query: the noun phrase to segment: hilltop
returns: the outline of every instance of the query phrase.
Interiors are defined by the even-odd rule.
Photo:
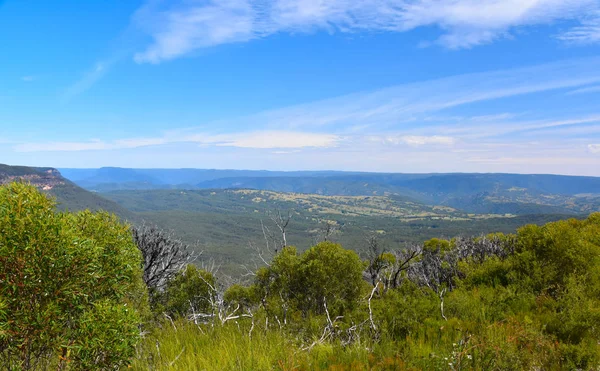
[[[61,210],[77,211],[87,209],[95,211],[100,210],[104,210],[115,214],[124,219],[135,220],[135,215],[121,206],[94,193],[86,190],[78,186],[69,180],[63,177],[57,169],[45,167],[41,168],[0,164],[0,184],[4,184],[15,181],[23,181],[32,184],[50,196],[56,199],[58,208]]]

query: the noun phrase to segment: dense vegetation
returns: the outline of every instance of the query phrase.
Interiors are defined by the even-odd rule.
[[[513,232],[523,224],[541,224],[567,218],[569,215],[551,214],[537,214],[512,217],[502,217],[487,215],[469,215],[460,211],[424,205],[413,201],[391,197],[366,197],[324,196],[243,190],[154,190],[150,191],[123,191],[107,193],[103,196],[136,213],[136,217],[152,222],[172,231],[189,244],[197,244],[196,249],[204,251],[205,255],[222,263],[222,269],[231,274],[240,273],[240,266],[248,262],[249,246],[265,243],[261,223],[273,231],[277,229],[267,214],[276,210],[293,210],[293,218],[288,228],[290,243],[302,251],[314,244],[322,232],[323,222],[336,223],[332,238],[348,249],[363,253],[366,248],[365,237],[375,233],[379,236],[380,242],[388,248],[392,248],[412,243],[421,243],[431,238],[478,235],[493,232]]]
[[[9,370],[30,369],[78,369],[111,368],[127,364],[134,353],[134,347],[139,337],[137,324],[141,323],[141,317],[148,309],[146,290],[142,280],[139,251],[133,242],[128,228],[120,223],[115,216],[104,213],[93,214],[87,210],[76,214],[56,212],[54,203],[34,187],[20,183],[13,183],[0,188],[0,368]]]
[[[291,247],[283,248],[268,266],[257,271],[252,285],[245,287],[235,285],[226,289],[222,295],[214,283],[201,280],[205,299],[205,313],[190,307],[180,321],[164,322],[141,346],[142,358],[134,362],[135,368],[216,369],[435,369],[448,370],[597,369],[600,364],[600,214],[593,214],[585,221],[569,220],[539,226],[527,225],[513,235],[497,234],[475,239],[432,240],[407,250],[382,252],[374,245],[370,260],[362,263],[354,253],[328,242],[318,244],[300,255]]]
[[[136,369],[214,370],[263,369],[399,370],[406,369],[445,370],[598,369],[600,365],[600,213],[583,220],[572,219],[540,225],[526,225],[513,234],[498,233],[474,238],[435,239],[397,249],[386,248],[372,235],[363,258],[335,243],[325,234],[310,248],[297,250],[284,235],[271,244],[272,259],[256,249],[264,264],[256,269],[249,267],[245,284],[217,274],[199,260],[192,266],[179,239],[151,228],[135,228],[134,233],[109,214],[55,212],[53,203],[29,185],[13,184],[0,188],[0,258],[0,354],[3,368],[112,369],[129,365]],[[162,256],[173,261],[169,269],[148,269],[149,264],[161,264],[152,256]]]

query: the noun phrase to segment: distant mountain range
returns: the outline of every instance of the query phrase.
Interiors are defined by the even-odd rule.
[[[398,174],[325,171],[299,171],[295,172],[265,171],[188,169],[140,169],[103,168],[99,169],[59,169],[64,176],[84,188],[98,192],[108,192],[118,190],[199,189],[251,189],[335,196],[391,196],[431,205],[448,206],[465,212],[487,214],[584,214],[600,210],[600,178],[594,177],[551,175],[489,174],[456,173],[444,174]]]

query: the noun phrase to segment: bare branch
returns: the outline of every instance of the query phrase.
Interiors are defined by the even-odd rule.
[[[162,230],[154,225],[144,224],[144,225],[132,228],[131,230],[134,241],[140,250],[144,259],[143,276],[144,281],[150,289],[161,291],[164,288],[167,282],[177,274],[180,270],[199,256],[192,251],[189,246],[174,236],[173,233]]]
[[[277,209],[275,212],[269,211],[267,214],[270,219],[276,226],[280,231],[282,237],[280,249],[284,249],[287,245],[287,239],[286,230],[294,214],[289,210],[286,215],[282,215],[281,210]],[[275,252],[279,251],[276,247]]]

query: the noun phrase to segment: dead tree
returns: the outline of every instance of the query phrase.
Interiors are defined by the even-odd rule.
[[[238,304],[234,307],[225,301],[225,286],[212,283],[207,280],[201,275],[198,276],[209,287],[208,301],[210,305],[210,312],[199,312],[198,313],[190,301],[190,313],[188,316],[188,320],[192,321],[196,324],[201,323],[208,323],[211,321],[218,320],[222,325],[229,321],[245,318],[253,318],[253,312],[248,308],[244,314],[240,310],[240,304]]]
[[[142,254],[144,263],[143,272],[143,278],[150,291],[161,291],[169,280],[175,276],[178,272],[197,257],[190,247],[179,239],[175,237],[173,233],[165,231],[154,225],[145,224],[131,228],[134,241],[138,247]]]
[[[382,255],[384,251],[378,238],[375,233],[370,233],[365,237],[366,251],[368,265],[365,273],[367,277],[366,277],[374,287],[379,280],[380,272],[385,268],[385,264],[382,260]]]
[[[458,265],[458,255],[456,250],[442,251],[440,246],[432,248],[423,249],[419,261],[409,267],[407,272],[410,280],[422,286],[429,287],[438,294],[444,288],[451,290],[455,287],[455,278],[459,276]]]
[[[404,249],[394,252],[395,260],[394,264],[390,266],[389,273],[386,275],[385,288],[395,288],[399,287],[402,281],[403,273],[408,272],[412,265],[416,263],[421,256],[423,249],[417,245],[412,245]]]
[[[319,225],[316,231],[316,243],[330,241],[333,235],[339,231],[339,225],[334,221],[323,219],[318,220]]]
[[[497,236],[482,236],[478,238],[471,238],[459,237],[454,240],[454,247],[457,251],[459,259],[471,259],[477,263],[481,263],[489,257],[494,256],[504,259],[514,253],[516,241],[512,237],[508,236],[504,239],[502,239]]]
[[[278,246],[275,247],[275,253],[277,253],[279,249],[284,249],[287,245],[287,229],[291,220],[293,216],[292,212],[288,211],[285,215],[280,211],[282,210],[276,209],[278,210],[266,212],[269,218],[275,225],[279,230],[281,235],[281,239],[279,242]],[[263,232],[264,234],[264,227]]]

